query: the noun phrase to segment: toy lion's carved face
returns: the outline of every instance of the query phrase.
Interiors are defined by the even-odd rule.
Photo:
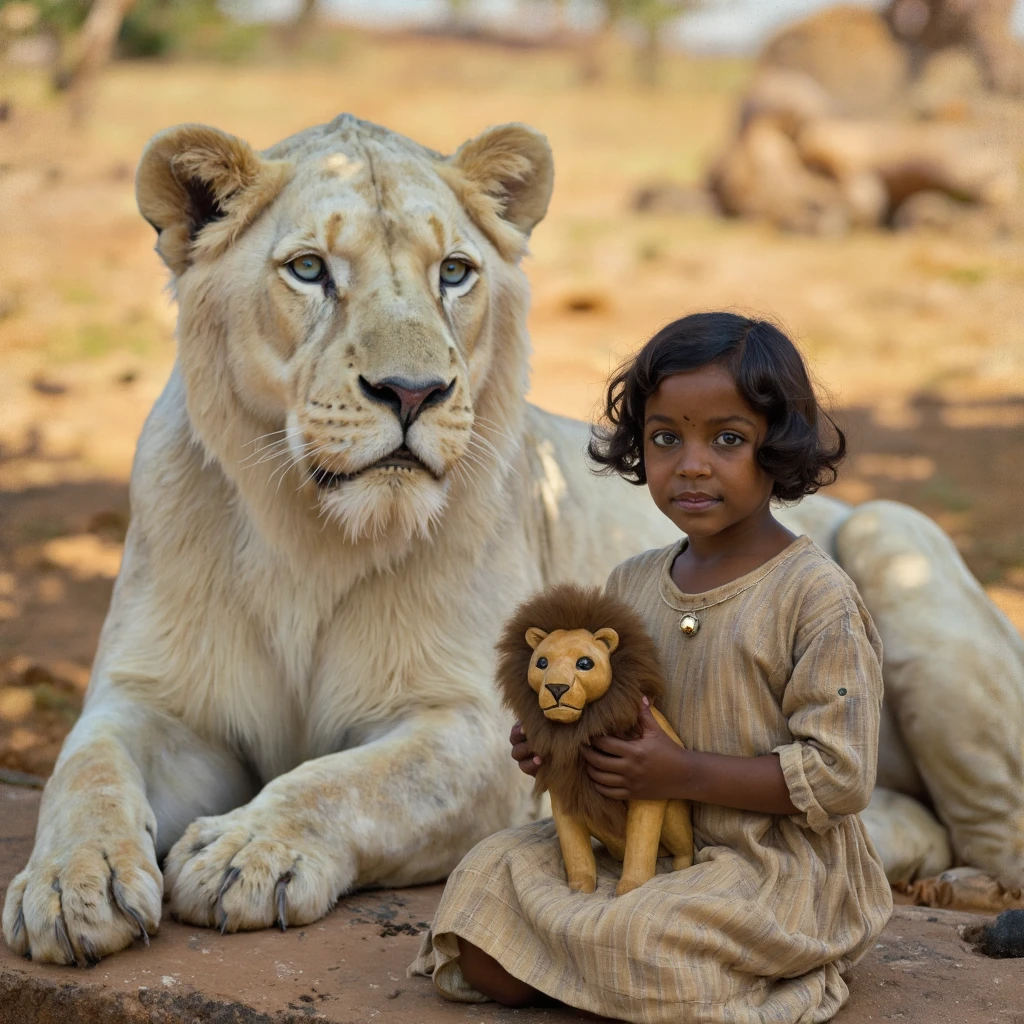
[[[593,633],[586,629],[558,630],[549,633],[532,626],[525,634],[527,642],[533,650],[528,673],[529,686],[538,694],[539,707],[550,721],[570,723],[578,720],[585,706],[603,696],[613,681],[610,655],[618,648],[619,636],[613,628],[603,628]]]

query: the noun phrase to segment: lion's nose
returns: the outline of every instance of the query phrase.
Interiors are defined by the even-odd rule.
[[[570,686],[565,684],[545,684],[546,689],[551,692],[557,703],[563,694],[570,689]]]
[[[368,399],[391,407],[405,428],[411,425],[423,409],[443,402],[452,394],[455,380],[446,383],[443,379],[418,382],[399,377],[390,377],[371,383],[360,375],[359,382],[361,390]]]

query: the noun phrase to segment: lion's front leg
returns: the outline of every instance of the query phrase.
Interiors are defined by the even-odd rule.
[[[27,867],[10,883],[3,912],[3,933],[12,950],[37,960],[64,964],[91,963],[154,933],[159,926],[163,889],[158,857],[194,815],[247,798],[244,773],[225,753],[211,749],[182,724],[130,700],[110,696],[93,699],[67,739],[55,771],[44,791],[34,847]]]
[[[190,923],[233,931],[311,923],[327,913],[341,895],[361,885],[413,885],[443,877],[473,843],[514,820],[518,788],[495,712],[462,708],[419,712],[366,745],[309,761],[272,781],[249,804],[226,815],[197,819],[171,851],[164,866],[172,913]]]
[[[91,963],[155,932],[160,919],[162,887],[155,851],[156,821],[147,803],[140,772],[114,740],[103,738],[82,747],[61,763],[47,785],[42,802],[36,842],[30,862],[9,886],[3,914],[3,934],[13,951],[40,960],[64,964]]]

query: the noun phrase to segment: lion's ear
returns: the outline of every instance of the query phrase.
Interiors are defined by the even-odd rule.
[[[534,227],[545,216],[553,187],[553,158],[549,144],[542,134],[524,125],[509,124],[489,129],[463,144],[443,167],[455,172],[444,175],[472,216],[506,258],[517,258],[525,250],[525,242]]]
[[[549,634],[536,627],[530,627],[525,634],[526,641],[532,649],[536,649],[538,646]]]
[[[602,628],[593,634],[594,639],[605,644],[608,647],[609,653],[615,652],[619,644],[619,635],[613,628]]]
[[[174,274],[181,274],[199,254],[214,255],[224,249],[276,197],[291,172],[290,162],[263,160],[246,142],[213,128],[197,125],[180,125],[154,136],[142,155],[136,178],[136,197],[141,214],[158,232],[157,250]]]

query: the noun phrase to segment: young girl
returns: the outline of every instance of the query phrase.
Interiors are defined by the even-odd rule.
[[[682,798],[693,802],[695,864],[675,873],[663,861],[655,878],[622,898],[614,895],[620,865],[599,855],[598,891],[589,895],[568,890],[553,824],[549,819],[496,834],[472,849],[451,876],[414,971],[429,974],[447,998],[523,1006],[545,995],[602,1016],[638,1022],[720,1022],[724,1024],[807,1024],[831,1019],[848,998],[843,976],[873,944],[892,911],[887,878],[857,813],[867,805],[875,778],[882,685],[879,638],[850,578],[807,537],[796,537],[772,516],[771,500],[795,501],[833,479],[846,447],[842,433],[819,409],[802,360],[790,340],[771,324],[722,312],[688,316],[661,330],[609,383],[606,430],[595,432],[589,452],[599,465],[647,488],[659,509],[686,535],[668,548],[639,555],[614,569],[606,588],[634,606],[657,643],[670,688],[661,709],[686,745],[682,750],[660,730],[644,704],[641,739],[601,738],[585,753],[591,777],[602,793],[616,799]],[[513,756],[528,775],[539,764],[519,727],[512,730]]]

